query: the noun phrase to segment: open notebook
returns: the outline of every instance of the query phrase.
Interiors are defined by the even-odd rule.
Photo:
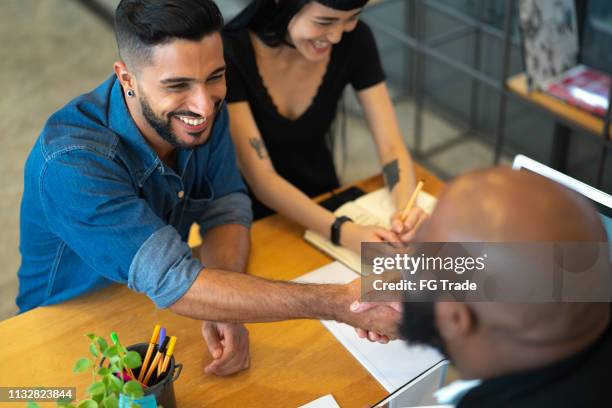
[[[353,201],[345,203],[333,213],[337,216],[345,215],[349,217],[359,224],[366,225],[376,225],[386,228],[390,227],[390,219],[395,210],[391,195],[386,188],[382,188],[373,192],[367,194]],[[339,261],[360,274],[361,268],[361,263],[360,256],[351,250],[332,244],[330,240],[311,230],[307,230],[304,235],[304,239],[333,258]],[[421,191],[417,197],[416,204],[430,215],[433,210],[437,201],[435,197],[425,192]]]

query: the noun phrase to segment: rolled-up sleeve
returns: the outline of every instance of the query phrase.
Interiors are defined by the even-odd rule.
[[[129,269],[128,285],[130,289],[146,294],[158,307],[163,308],[169,307],[182,297],[192,285],[202,268],[201,262],[191,256],[191,250],[172,226],[166,226],[153,233],[142,245],[134,257]]]
[[[159,307],[166,308],[184,295],[195,279],[202,267],[200,261],[192,258],[190,250],[173,227],[168,225],[155,214],[147,202],[138,196],[129,176],[128,170],[111,158],[97,152],[79,149],[63,153],[46,164],[41,178],[40,193],[46,220],[51,230],[67,244],[75,253],[97,273],[115,282],[126,284],[133,290],[146,294]]]
[[[248,228],[250,227],[252,220],[251,200],[247,195],[241,192],[229,194],[211,202],[207,207],[199,222],[202,233],[217,226],[227,224],[238,224]]]

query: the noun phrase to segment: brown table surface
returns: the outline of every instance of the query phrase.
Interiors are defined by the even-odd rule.
[[[588,131],[600,136],[604,134],[604,123],[603,119],[580,108],[567,104],[559,99],[540,91],[528,91],[527,82],[525,73],[520,73],[508,79],[507,84],[509,90],[529,101],[549,111],[566,120],[576,124]]]
[[[87,355],[88,340],[84,335],[91,332],[108,337],[111,331],[116,331],[124,345],[147,341],[156,322],[166,327],[169,334],[178,337],[175,355],[177,361],[185,366],[175,385],[178,407],[296,407],[330,393],[342,407],[361,407],[377,401],[387,394],[383,388],[339,342],[316,320],[303,320],[247,325],[250,332],[251,368],[230,377],[217,377],[204,374],[202,369],[212,360],[200,333],[200,322],[157,309],[144,295],[134,293],[125,286],[115,285],[58,305],[42,307],[0,322],[0,386],[16,386],[77,387],[77,398],[85,398],[85,388],[91,381],[91,373],[73,374],[72,367],[76,360]],[[290,280],[330,262],[330,258],[302,240],[303,228],[278,215],[255,222],[252,228],[252,249],[248,270],[251,274],[273,279]],[[425,190],[435,195],[439,195],[444,183],[417,165],[417,177],[425,179]],[[379,176],[355,184],[369,192],[383,184]]]

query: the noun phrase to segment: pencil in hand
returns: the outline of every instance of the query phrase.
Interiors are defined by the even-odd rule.
[[[411,196],[400,217],[402,222],[405,222],[406,218],[407,218],[408,214],[413,207],[419,194],[422,189],[424,184],[424,180],[420,180],[417,184],[414,191]]]

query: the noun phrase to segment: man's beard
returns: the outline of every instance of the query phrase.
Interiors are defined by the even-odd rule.
[[[150,126],[157,132],[160,137],[172,146],[178,149],[188,149],[194,147],[181,141],[177,135],[172,130],[171,121],[174,116],[187,116],[196,118],[200,116],[190,111],[174,111],[167,114],[167,118],[165,119],[156,115],[142,92],[139,93],[143,96],[139,97],[139,101],[143,115]],[[211,118],[207,118],[207,122],[209,120],[213,122],[216,115],[220,108],[221,102],[217,102],[215,105],[215,111]],[[206,129],[199,134],[200,135],[190,134],[196,138],[200,137],[206,130]],[[212,126],[211,122],[208,126]]]
[[[410,343],[429,345],[439,350],[443,355],[448,356],[444,342],[437,328],[435,321],[434,302],[408,302],[403,304],[402,322],[399,330],[401,335]]]

